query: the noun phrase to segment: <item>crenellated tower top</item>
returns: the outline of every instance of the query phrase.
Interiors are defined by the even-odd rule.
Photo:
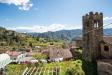
[[[83,22],[87,22],[91,20],[95,22],[95,23],[103,19],[103,13],[97,13],[99,12],[92,13],[94,12],[89,12],[89,14],[87,14],[84,16],[83,17]]]

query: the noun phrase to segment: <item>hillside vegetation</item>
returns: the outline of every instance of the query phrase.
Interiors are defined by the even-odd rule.
[[[47,38],[36,37],[32,37],[32,36],[21,33],[16,32],[11,30],[8,30],[4,28],[0,27],[0,46],[2,46],[2,48],[5,47],[11,47],[13,49],[21,48],[25,47],[29,48],[27,47],[32,47],[32,49],[36,46],[42,46],[42,48],[46,47],[51,44],[62,44],[62,41],[60,40],[55,40]]]
[[[24,43],[22,42],[25,37],[28,37],[26,35],[22,34],[16,32],[11,30],[7,30],[4,28],[0,27],[0,45],[2,46],[6,45],[10,45],[10,46],[15,44]]]

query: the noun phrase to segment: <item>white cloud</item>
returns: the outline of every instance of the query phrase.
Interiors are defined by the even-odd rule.
[[[34,5],[29,1],[31,0],[0,0],[0,3],[5,3],[10,5],[11,4],[12,4],[19,7],[20,10],[28,10]]]
[[[112,28],[112,24],[109,23],[112,23],[112,17],[105,17],[103,18],[104,22],[104,26],[105,24],[104,29],[108,28]]]
[[[44,32],[53,31],[64,30],[77,29],[82,28],[76,25],[72,25],[62,24],[50,24],[52,25],[42,26],[37,25],[31,26],[24,26],[24,27],[22,26],[18,27],[9,28],[7,29],[14,30],[20,32],[36,32],[40,33]]]
[[[103,20],[105,21],[112,20],[112,17],[104,17]]]

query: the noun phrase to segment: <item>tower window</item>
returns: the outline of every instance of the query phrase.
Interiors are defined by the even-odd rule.
[[[109,47],[108,46],[104,46],[104,51],[109,51]]]
[[[96,22],[94,25],[94,28],[98,27],[97,26]]]
[[[97,29],[98,27],[98,22],[96,25]]]
[[[98,23],[95,23],[94,26],[94,28],[98,28]]]

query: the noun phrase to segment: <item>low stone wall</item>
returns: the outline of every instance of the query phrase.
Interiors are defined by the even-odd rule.
[[[97,69],[98,75],[112,75],[112,60],[111,59],[109,60],[98,60],[97,63]]]

